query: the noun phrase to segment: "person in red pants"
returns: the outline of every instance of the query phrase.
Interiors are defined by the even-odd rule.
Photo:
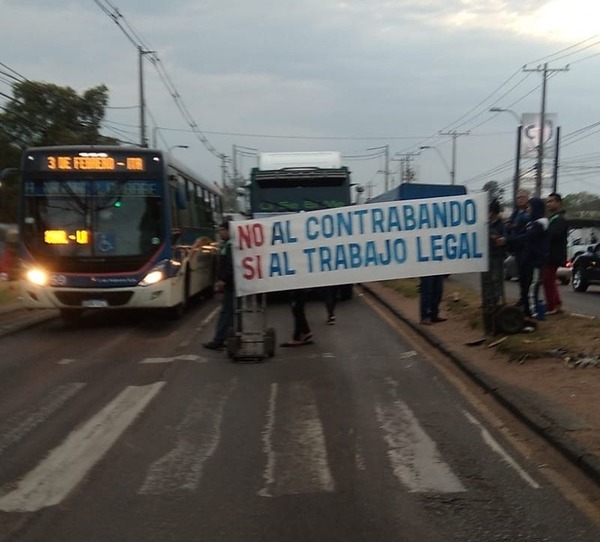
[[[556,193],[551,193],[546,200],[546,206],[547,216],[549,220],[548,232],[549,240],[549,252],[547,260],[542,271],[542,282],[545,294],[547,307],[546,315],[556,314],[562,311],[562,303],[559,290],[556,279],[556,274],[558,267],[566,265],[568,227],[565,217],[565,213],[562,207],[562,199],[560,194]]]

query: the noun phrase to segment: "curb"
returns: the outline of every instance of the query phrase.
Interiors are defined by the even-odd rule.
[[[568,434],[568,430],[561,430],[561,425],[553,418],[538,412],[525,400],[509,390],[492,378],[479,371],[475,370],[464,360],[454,352],[449,349],[436,337],[409,319],[394,306],[388,302],[373,290],[363,283],[360,287],[399,319],[422,337],[429,343],[450,359],[470,378],[484,390],[495,398],[498,402],[556,449],[572,463],[598,484],[600,484],[600,458],[579,447],[570,440],[562,437],[563,432]]]

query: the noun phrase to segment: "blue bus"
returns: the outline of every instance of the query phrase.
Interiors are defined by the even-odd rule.
[[[212,289],[217,251],[215,240],[216,225],[222,218],[221,195],[217,188],[172,159],[166,152],[144,148],[111,146],[57,146],[28,148],[22,158],[19,224],[22,290],[25,307],[33,308],[58,308],[64,321],[74,321],[86,309],[104,310],[134,308],[163,309],[174,317],[180,316],[192,296]]]

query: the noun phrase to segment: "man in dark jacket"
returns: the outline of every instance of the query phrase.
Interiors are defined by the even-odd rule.
[[[220,349],[224,348],[228,333],[233,324],[234,314],[234,303],[235,299],[234,288],[234,275],[230,236],[229,225],[229,221],[225,221],[219,226],[218,233],[223,243],[221,249],[216,276],[217,280],[214,287],[215,291],[223,294],[221,310],[216,326],[214,338],[209,342],[203,344],[204,347],[210,349]]]
[[[547,262],[543,269],[542,275],[542,279],[547,305],[547,314],[556,314],[562,311],[562,303],[556,279],[556,275],[558,267],[565,266],[567,257],[567,244],[568,228],[562,207],[562,199],[560,194],[556,193],[551,193],[546,200],[546,208],[549,221],[548,233],[549,241],[549,250]]]
[[[524,237],[525,229],[530,220],[527,208],[530,194],[527,190],[519,189],[516,195],[516,206],[511,215],[507,227],[507,231],[509,243],[508,250],[513,253],[516,261],[519,281],[519,300],[518,304],[522,309],[527,305],[528,285],[528,272],[524,265],[523,250],[524,252]]]
[[[541,198],[534,197],[529,199],[527,209],[530,219],[523,234],[516,237],[515,241],[522,243],[523,249],[522,255],[523,261],[524,282],[527,287],[527,294],[526,305],[522,308],[527,316],[538,317],[539,298],[539,291],[541,284],[542,270],[547,261],[548,253],[548,220],[545,216],[545,203]]]

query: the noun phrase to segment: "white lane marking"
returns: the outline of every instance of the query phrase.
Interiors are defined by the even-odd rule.
[[[153,364],[170,363],[178,360],[187,361],[198,361],[202,360],[201,356],[193,354],[187,354],[185,355],[181,355],[169,357],[156,357],[146,358],[139,362],[141,364]]]
[[[174,447],[150,466],[149,471],[138,493],[156,495],[181,490],[195,490],[199,483],[206,462],[215,452],[221,439],[221,429],[225,404],[238,381],[234,379],[229,382],[208,384],[202,389],[198,398],[194,400],[187,410],[184,417],[175,430],[177,436]]]
[[[222,307],[218,306],[203,320],[201,321],[199,326],[195,330],[196,334],[201,332],[219,312]],[[189,345],[194,337],[194,334],[190,334],[187,339],[179,343],[178,347],[184,347]]]
[[[416,351],[412,350],[410,351],[408,351],[400,353],[399,358],[402,359],[408,359],[414,357],[418,355]]]
[[[48,394],[44,399],[41,404],[29,409],[22,413],[16,415],[0,426],[0,454],[10,446],[20,441],[24,436],[32,431],[44,422],[73,396],[80,390],[85,387],[86,383],[69,383],[57,387]]]
[[[280,395],[278,384],[272,384],[267,423],[263,431],[263,448],[268,460],[263,475],[265,486],[258,492],[258,496],[269,497],[285,495],[335,491],[335,484],[328,465],[327,454],[323,429],[319,419],[316,399],[311,388],[306,383],[296,382],[287,387]],[[283,421],[277,424],[276,409],[284,413]]]
[[[67,438],[33,469],[26,474],[18,483],[16,488],[0,497],[0,510],[7,512],[33,512],[59,503],[78,485],[88,472],[103,456],[120,436],[158,393],[166,382],[162,381],[143,386],[130,386],[126,388],[100,411],[83,424],[71,432]]]
[[[391,403],[387,401],[377,400],[375,408],[378,421],[385,434],[384,439],[388,445],[388,456],[395,476],[412,492],[422,493],[426,492],[443,493],[464,492],[466,489],[448,465],[443,461],[435,443],[422,428],[415,416],[408,406],[400,400],[396,400]]]
[[[71,364],[76,363],[77,360],[76,359],[64,358],[56,362],[60,365],[67,365]]]
[[[521,478],[534,489],[539,489],[541,486],[527,474],[527,473],[504,449],[492,436],[486,428],[474,417],[466,411],[463,412],[468,421],[479,428],[484,443],[488,445],[490,449],[502,457],[503,460],[516,471]]]

